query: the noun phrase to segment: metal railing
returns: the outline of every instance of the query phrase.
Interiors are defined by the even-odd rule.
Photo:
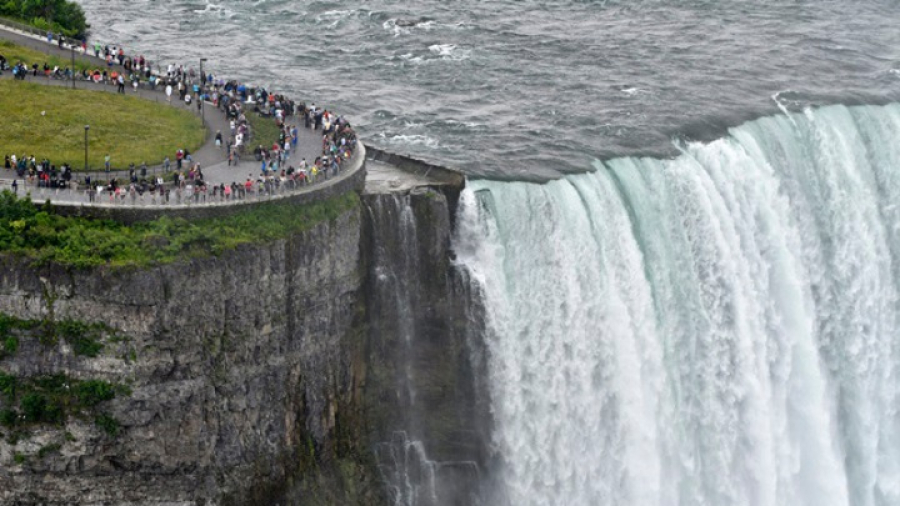
[[[48,30],[42,30],[36,27],[23,23],[19,22],[6,18],[0,17],[0,25],[1,25],[20,31],[33,34],[34,35],[45,37]]]
[[[248,201],[252,202],[269,200],[301,193],[315,188],[329,181],[344,175],[348,175],[348,167],[358,162],[362,154],[357,150],[350,158],[340,163],[338,171],[331,169],[320,171],[315,179],[302,182],[290,179],[282,180],[274,177],[264,182],[253,181],[250,189],[246,189],[245,182],[236,182],[236,190],[228,197],[218,191],[214,192],[213,187],[219,185],[208,185],[204,191],[192,184],[187,184],[183,187],[167,181],[163,186],[163,193],[159,190],[131,193],[129,183],[123,183],[117,192],[109,190],[105,185],[101,185],[92,178],[90,187],[86,186],[83,181],[70,181],[66,188],[56,188],[40,186],[35,182],[24,180],[17,180],[16,192],[21,195],[29,194],[34,202],[39,203],[49,200],[55,204],[97,204],[121,207],[178,206],[219,206]],[[12,189],[10,180],[0,180],[3,189]],[[103,186],[102,190],[97,188]]]

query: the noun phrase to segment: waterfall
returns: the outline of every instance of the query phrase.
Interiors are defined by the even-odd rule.
[[[900,105],[831,107],[756,120],[736,128],[716,142],[681,145],[682,155],[670,160],[624,158],[596,164],[595,171],[544,184],[471,181],[461,197],[458,232],[454,242],[458,260],[483,295],[497,486],[495,504],[521,506],[676,505],[733,506],[883,506],[900,504],[900,456],[898,290],[900,257]]]
[[[479,478],[479,448],[476,406],[475,381],[467,344],[471,305],[466,290],[471,285],[455,279],[448,260],[450,241],[449,205],[443,194],[425,188],[409,194],[368,195],[364,199],[368,236],[365,251],[369,252],[367,290],[369,320],[367,390],[369,422],[375,428],[374,457],[387,491],[389,506],[470,506],[477,501]]]

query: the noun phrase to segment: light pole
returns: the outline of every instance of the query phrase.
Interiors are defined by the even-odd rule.
[[[208,58],[200,58],[200,77],[201,81],[199,89],[200,91],[198,99],[200,105],[201,115],[201,119],[205,129],[205,108],[203,105],[203,97],[205,85],[205,81],[206,81],[203,69],[203,64]]]
[[[71,47],[71,70],[72,88],[74,91],[75,87],[75,48],[73,44]]]
[[[88,162],[88,137],[89,125],[85,125],[84,128],[85,137],[84,144],[84,151],[85,155],[84,162],[84,169],[86,173],[89,167]]]

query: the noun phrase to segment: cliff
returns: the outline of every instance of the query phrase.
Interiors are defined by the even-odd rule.
[[[358,208],[335,220],[284,240],[238,248],[219,257],[187,261],[145,270],[99,269],[77,272],[55,267],[33,268],[28,261],[4,257],[0,289],[0,312],[27,320],[100,322],[116,330],[116,339],[102,338],[103,350],[97,357],[78,356],[66,341],[48,344],[23,336],[17,351],[0,362],[3,371],[22,380],[60,374],[76,379],[96,379],[129,386],[130,393],[105,402],[107,411],[122,428],[113,437],[87,417],[71,416],[60,425],[34,424],[21,436],[0,441],[0,503],[74,504],[152,502],[172,504],[251,503],[250,497],[276,496],[290,479],[354,450],[343,425],[354,418],[353,351],[364,336],[359,331],[363,316],[359,262],[360,215]],[[59,447],[49,455],[40,448]]]
[[[361,204],[333,219],[283,239],[240,246],[223,254],[143,268],[74,269],[6,255],[0,262],[0,384],[0,504],[225,504],[387,504],[401,498],[408,504],[472,504],[477,494],[478,473],[485,460],[485,403],[475,381],[481,375],[470,323],[480,321],[449,258],[453,208],[460,187],[440,188],[440,184],[397,193],[363,195]],[[435,486],[398,491],[398,479],[415,483],[432,474]]]

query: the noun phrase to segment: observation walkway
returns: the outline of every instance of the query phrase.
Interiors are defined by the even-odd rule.
[[[0,169],[0,189],[12,189],[13,180],[17,182],[17,193],[21,196],[28,194],[37,204],[49,200],[54,206],[73,207],[93,207],[110,210],[121,208],[146,209],[149,213],[138,213],[151,218],[165,213],[164,210],[236,206],[293,196],[309,195],[328,188],[361,188],[365,177],[365,148],[359,140],[352,157],[342,163],[341,171],[334,175],[324,176],[320,174],[315,182],[304,185],[285,183],[256,184],[260,174],[260,162],[247,152],[236,164],[229,165],[225,148],[214,145],[216,132],[221,131],[224,139],[231,133],[229,121],[223,111],[205,101],[202,115],[195,104],[186,106],[174,92],[170,103],[167,99],[162,85],[153,90],[144,85],[135,91],[127,82],[126,94],[159,103],[161,107],[183,108],[204,119],[206,130],[206,140],[202,146],[191,154],[193,163],[199,164],[209,191],[204,194],[169,188],[168,197],[147,193],[132,200],[125,183],[123,197],[110,198],[108,192],[96,193],[92,199],[84,182],[86,174],[95,182],[114,177],[126,183],[129,179],[128,170],[72,171],[73,187],[65,189],[43,188],[29,183],[16,175],[15,170]],[[322,154],[322,131],[304,128],[302,118],[291,116],[285,122],[298,126],[298,142],[287,163],[297,166],[304,157],[309,164]],[[0,24],[0,39],[69,60],[73,52],[72,48],[62,49],[35,34],[15,30],[4,24]],[[213,185],[243,185],[248,179],[253,182],[253,189],[241,198],[234,195],[227,200],[221,195],[212,196]],[[87,61],[101,69],[123,71],[120,65],[107,66],[106,60],[88,54],[82,54],[80,48],[73,51],[77,60]],[[36,76],[28,75],[25,81],[50,86],[72,87],[72,81],[47,78],[40,73]],[[75,88],[116,94],[116,86],[76,80]],[[146,179],[155,178],[166,173],[161,165],[148,166]],[[74,212],[70,209],[73,214],[112,216],[110,212]],[[257,143],[251,138],[246,145],[249,153]],[[5,71],[0,79],[13,79],[11,72]],[[170,155],[172,169],[168,173],[174,173],[175,153]],[[131,212],[129,222],[143,218]],[[244,114],[257,114],[247,109]],[[186,163],[184,173],[190,167]],[[180,212],[175,214],[197,214]],[[83,125],[73,125],[80,129]]]

